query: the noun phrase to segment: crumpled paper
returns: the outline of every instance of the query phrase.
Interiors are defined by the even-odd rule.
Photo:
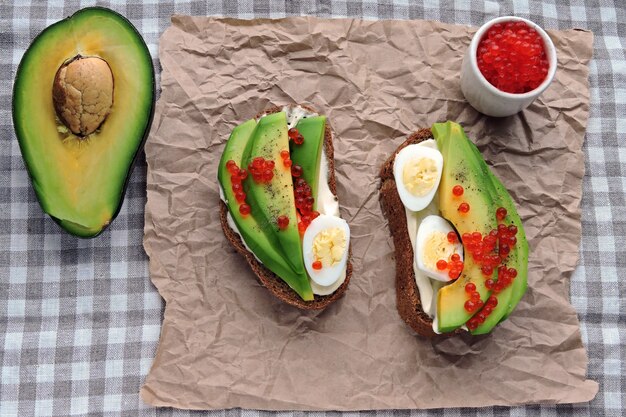
[[[479,114],[466,103],[459,88],[459,69],[474,28],[424,21],[329,20],[305,17],[270,20],[242,20],[176,16],[160,40],[161,90],[151,133],[145,147],[149,167],[144,246],[150,258],[150,277],[167,303],[157,355],[140,394],[149,404],[193,409],[250,408],[273,410],[365,410],[583,402],[594,398],[599,386],[585,377],[588,358],[582,344],[577,316],[569,301],[569,279],[579,258],[581,182],[584,173],[582,147],[589,106],[588,63],[592,53],[592,33],[578,30],[549,31],[558,49],[559,67],[553,84],[530,108],[515,116],[496,120]],[[460,122],[517,201],[531,248],[528,291],[510,318],[485,337],[457,337],[431,342],[413,334],[396,313],[392,238],[380,209],[377,190],[379,166],[412,131],[448,119]],[[220,229],[216,170],[223,146],[232,128],[273,104],[306,103],[328,116],[335,136],[336,171],[342,215],[351,225],[354,273],[345,297],[322,312],[303,312],[281,303],[260,286],[241,257],[229,245]]]

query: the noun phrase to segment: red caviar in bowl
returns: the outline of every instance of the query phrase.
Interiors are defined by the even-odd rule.
[[[512,21],[504,23],[496,23],[489,29],[478,45],[477,54],[477,64],[480,71],[487,81],[500,90],[509,93],[525,93],[535,89],[547,78],[549,63],[545,48],[544,41],[537,31],[526,23],[521,21]]]

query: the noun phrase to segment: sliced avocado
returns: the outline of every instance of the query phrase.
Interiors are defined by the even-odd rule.
[[[498,303],[482,324],[478,325],[476,329],[470,331],[473,335],[485,334],[489,332],[500,320],[507,310],[510,303],[513,290],[511,285],[498,293],[492,294],[497,298]],[[482,176],[492,183],[493,187],[489,187],[488,192],[490,192],[496,207],[503,207],[502,194],[496,187],[492,180],[493,174],[485,162],[480,153],[473,143],[470,142],[470,147],[475,157],[481,161],[479,168]],[[516,251],[512,250],[507,261],[515,263],[518,255]],[[498,275],[495,271],[492,280],[497,281]]]
[[[509,213],[515,213],[507,218],[518,228],[518,232],[516,236],[517,240],[517,244],[514,251],[516,256],[515,260],[511,259],[510,267],[515,267],[517,270],[517,276],[511,285],[512,293],[507,310],[505,314],[500,321],[505,320],[510,315],[526,292],[527,288],[528,266],[528,260],[529,248],[528,244],[521,220],[515,210],[515,205],[510,205],[504,200],[503,205]]]
[[[507,190],[483,160],[481,171],[493,184],[495,193],[494,200],[499,207],[504,207],[507,211],[507,216],[504,221],[505,224],[514,224],[518,230],[516,237],[517,241],[516,245],[512,248],[506,260],[505,264],[510,268],[515,268],[517,271],[517,276],[511,285],[507,287],[498,294],[494,294],[498,300],[498,304],[487,317],[484,323],[480,325],[471,333],[476,335],[488,333],[496,325],[508,317],[526,291],[527,285],[528,255],[528,244],[521,219],[517,211],[515,204]],[[473,143],[470,144],[473,152],[477,157],[482,159],[482,155]]]
[[[443,156],[444,163],[439,192],[439,203],[442,216],[452,223],[460,235],[466,233],[479,232],[483,235],[497,227],[495,211],[497,207],[494,203],[492,195],[496,195],[491,181],[484,177],[480,169],[482,158],[478,159],[471,149],[471,143],[459,124],[449,121],[445,123],[435,123],[432,127],[432,133]],[[437,312],[440,332],[449,332],[459,327],[474,315],[463,308],[467,299],[465,288],[467,283],[474,283],[484,303],[491,293],[484,285],[485,279],[479,266],[466,252],[463,271],[455,282],[440,289],[437,296]],[[456,185],[461,185],[465,191],[461,197],[454,196],[451,189]],[[467,213],[460,213],[458,209],[461,202],[469,203],[470,209]]]
[[[297,227],[297,221],[292,177],[290,168],[284,166],[280,151],[289,149],[289,142],[287,132],[287,120],[284,112],[279,112],[262,117],[259,121],[253,137],[246,148],[243,159],[246,168],[256,156],[275,162],[274,177],[268,184],[255,183],[253,179],[249,178],[244,182],[244,188],[251,203],[252,214],[260,224],[261,228],[272,232],[277,236],[279,244],[278,248],[296,274],[305,274],[301,241]],[[289,223],[283,231],[278,228],[277,218],[282,215],[287,216]]]
[[[291,150],[291,159],[293,163],[302,167],[303,171],[302,177],[311,188],[313,196],[317,196],[320,162],[324,140],[326,120],[326,116],[316,116],[302,119],[298,122],[296,129],[304,136],[304,142],[300,145],[291,142],[290,146]],[[313,209],[316,209],[317,199],[314,203]]]
[[[279,244],[276,234],[272,232],[266,233],[262,230],[259,224],[252,214],[244,216],[239,213],[239,205],[232,190],[232,183],[230,174],[226,166],[227,161],[232,160],[240,167],[242,166],[243,155],[248,143],[252,140],[257,123],[254,119],[235,127],[232,132],[227,142],[218,166],[218,180],[223,191],[229,211],[245,243],[259,260],[269,269],[281,278],[305,300],[314,299],[310,285],[301,285],[304,281],[308,282],[306,275],[296,274],[277,249]]]
[[[500,321],[506,319],[515,308],[525,293],[527,288],[528,264],[528,259],[529,247],[521,219],[517,211],[516,206],[511,196],[500,180],[491,172],[490,178],[500,196],[500,200],[501,206],[507,210],[507,215],[504,221],[507,224],[514,224],[518,230],[516,235],[517,241],[516,245],[511,250],[506,263],[509,267],[514,267],[517,271],[517,276],[513,281],[511,285],[511,297],[507,305],[506,313],[502,317]]]
[[[150,54],[141,36],[129,21],[117,13],[104,8],[94,7],[80,10],[70,17],[52,25],[38,35],[24,54],[17,71],[13,93],[13,121],[18,142],[41,208],[68,232],[81,237],[92,237],[99,234],[116,216],[119,211],[134,162],[142,147],[152,120],[155,91],[153,66]]]

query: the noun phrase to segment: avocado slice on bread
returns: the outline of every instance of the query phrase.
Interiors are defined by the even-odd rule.
[[[273,107],[234,129],[226,144],[218,170],[218,178],[222,192],[220,214],[223,231],[230,244],[243,256],[260,282],[275,296],[285,302],[302,309],[323,309],[341,297],[346,291],[352,272],[352,266],[348,259],[345,272],[345,277],[337,289],[326,295],[314,293],[309,276],[303,264],[302,234],[303,212],[296,210],[297,205],[294,196],[296,178],[292,176],[291,167],[297,165],[313,197],[317,200],[320,178],[326,178],[327,183],[323,188],[329,191],[336,202],[336,187],[334,169],[332,134],[324,116],[310,115],[300,120],[294,128],[303,136],[304,142],[294,146],[289,139],[287,115],[282,107]],[[241,185],[243,193],[237,196],[239,185],[233,191],[233,174],[239,170],[244,170],[243,179],[234,180]],[[325,158],[326,176],[320,175],[321,158]]]
[[[460,125],[450,122],[433,124],[432,129],[421,129],[410,136],[381,167],[380,201],[383,212],[388,221],[396,252],[396,287],[397,309],[402,319],[418,334],[431,338],[439,334],[448,335],[458,334],[468,330],[473,334],[487,334],[497,324],[507,317],[524,294],[527,283],[528,246],[521,221],[512,198],[498,179],[491,171],[477,149],[465,135]],[[433,329],[433,316],[423,309],[420,295],[415,279],[413,260],[415,254],[409,238],[405,209],[399,196],[393,172],[394,157],[405,147],[432,138],[436,139],[437,145],[444,157],[444,163],[438,193],[438,205],[441,215],[452,224],[463,241],[465,256],[463,270],[459,277],[439,289],[436,295],[437,306],[436,313],[437,329]],[[483,241],[490,234],[494,235],[501,229],[507,229],[493,238],[497,242],[494,248],[479,253],[466,237],[479,232]],[[464,190],[462,201],[468,203],[471,209],[465,212],[459,210],[460,199],[451,191],[455,185],[461,185]],[[480,297],[480,302],[471,309],[467,308],[468,295],[475,291]],[[497,254],[497,265],[492,269],[484,264],[483,257],[493,260]],[[506,251],[498,252],[501,246],[507,246]]]

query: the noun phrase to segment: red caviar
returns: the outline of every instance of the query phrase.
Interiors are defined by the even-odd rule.
[[[289,223],[289,219],[287,216],[283,215],[280,216],[279,215],[276,221],[278,226],[280,230],[284,230],[288,227]]]
[[[549,64],[543,40],[537,31],[524,22],[518,21],[514,22],[498,23],[490,28],[480,42],[477,51],[477,64],[479,69],[488,82],[500,90],[509,93],[525,93],[535,89],[541,84],[548,74]]]
[[[498,299],[492,294],[487,300],[482,309],[466,323],[469,330],[474,330],[480,325],[484,323],[486,319],[494,310],[498,303]],[[466,306],[469,301],[466,302]]]
[[[518,273],[516,269],[507,267],[506,262],[510,253],[514,248],[517,242],[516,234],[518,233],[517,225],[500,223],[497,227],[484,235],[478,231],[472,232],[466,232],[461,235],[466,257],[471,256],[476,264],[480,267],[482,273],[485,278],[484,287],[493,293],[484,304],[474,283],[466,283],[465,290],[468,296],[464,307],[468,313],[476,314],[468,320],[466,324],[470,330],[474,330],[483,323],[496,307],[498,302],[496,295],[511,285]],[[496,212],[496,216],[500,222],[506,218],[506,209],[499,207]],[[453,269],[455,260],[449,263]]]
[[[252,175],[253,179],[256,183],[268,183],[272,180],[274,175],[273,170],[275,166],[275,162],[271,160],[267,160],[262,157],[256,157],[248,164],[248,172]]]
[[[280,153],[281,158],[283,161],[283,166],[287,168],[290,168],[292,165],[292,161],[290,158],[290,154],[288,150],[282,150]]]
[[[227,169],[231,175],[237,172],[235,170],[236,166],[236,162],[233,160],[228,160],[225,165]]]
[[[492,290],[494,285],[494,281],[491,279],[487,279],[484,284],[485,284],[485,286],[488,290]]]
[[[291,166],[291,174],[292,176],[297,178],[301,177],[301,176],[303,172],[302,167],[298,165],[295,165]]]
[[[448,232],[447,237],[448,242],[453,244],[458,242],[458,238],[457,234],[453,231],[449,231],[451,232]]]
[[[312,190],[304,178],[293,176],[294,170],[297,166],[296,174],[302,175],[302,168],[295,164],[292,168],[292,172],[294,187],[294,195],[297,212],[299,216],[298,230],[302,234],[304,233],[311,222],[313,220],[321,214],[313,209],[313,207],[315,200],[312,194]]]
[[[462,195],[463,195],[464,191],[463,187],[459,185],[455,185],[452,189],[452,191],[453,195],[458,197]]]
[[[248,175],[248,173],[245,169],[241,169],[237,166],[236,162],[232,160],[228,160],[226,163],[226,166],[230,174],[231,184],[231,188],[234,194],[236,200],[240,205],[239,210],[242,215],[247,215],[250,211],[250,207],[245,203],[246,195],[243,189],[242,185],[242,181],[246,179]]]
[[[288,133],[289,139],[293,141],[296,145],[300,145],[304,142],[304,138],[302,134],[295,128],[288,129]]]
[[[475,330],[478,326],[479,325],[478,320],[477,318],[473,317],[469,320],[468,320],[466,324],[469,330],[471,331]]]
[[[322,269],[322,265],[323,266],[321,261],[317,260],[312,263],[312,267],[314,270],[318,270]]]
[[[459,205],[458,210],[459,211],[462,213],[466,213],[469,212],[470,208],[469,204],[464,202]]]
[[[235,197],[238,203],[244,203],[246,198],[246,194],[242,191],[235,193]]]
[[[249,214],[251,210],[250,206],[244,203],[239,206],[239,210],[240,214],[244,215],[244,216]]]
[[[463,261],[460,260],[460,254],[454,253],[450,256],[448,262],[444,259],[440,259],[436,262],[436,266],[439,271],[443,271],[447,270],[449,279],[452,280],[457,279],[460,275],[463,269],[464,265]]]

